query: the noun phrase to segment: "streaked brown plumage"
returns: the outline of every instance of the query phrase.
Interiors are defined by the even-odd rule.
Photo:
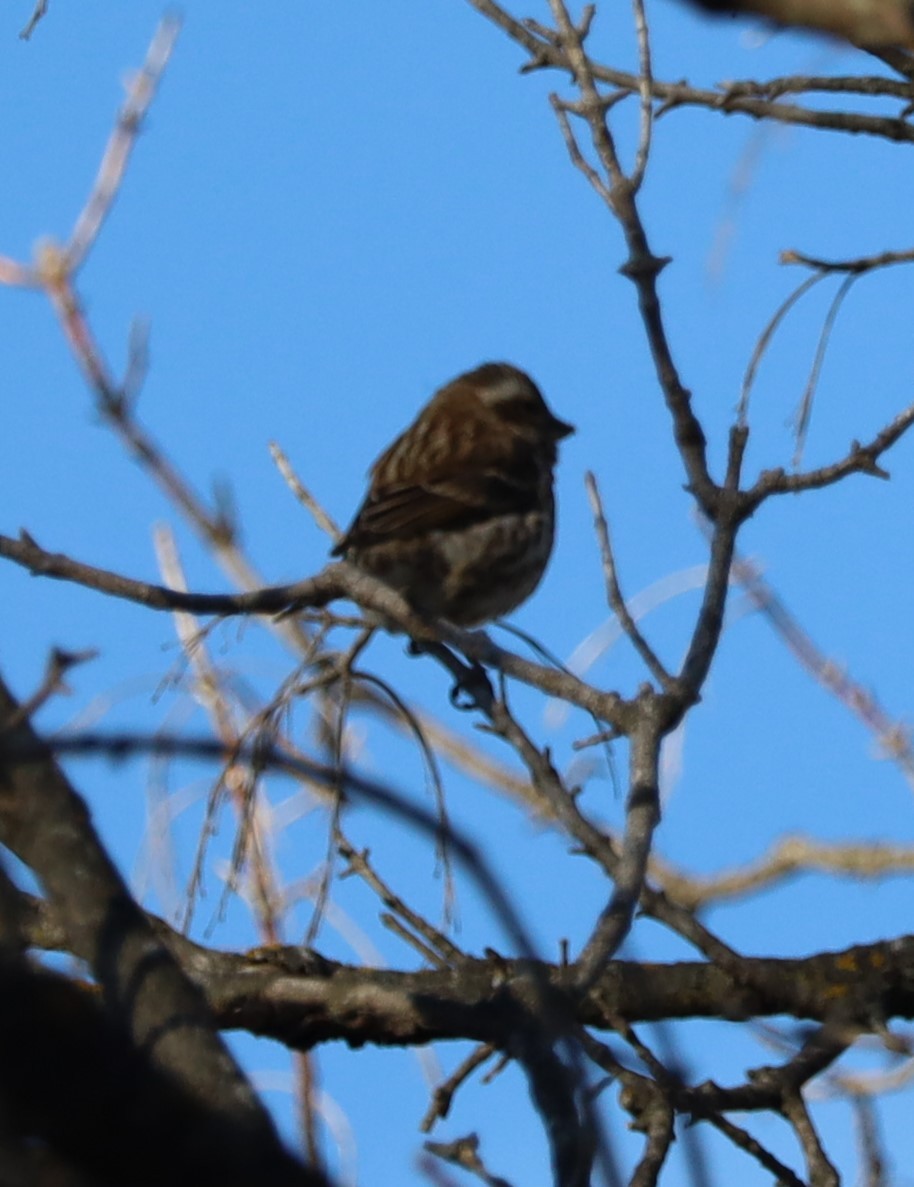
[[[488,363],[455,379],[437,392],[414,421],[377,460],[371,470],[369,490],[350,527],[333,551],[397,589],[417,611],[464,626],[478,625],[508,613],[526,599],[538,585],[548,562],[554,539],[553,469],[557,458],[557,442],[575,430],[550,412],[534,382],[523,372],[507,363]]]

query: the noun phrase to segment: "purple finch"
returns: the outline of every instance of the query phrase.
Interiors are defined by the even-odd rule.
[[[451,381],[437,392],[413,422],[377,460],[371,470],[369,490],[352,523],[333,551],[398,591],[418,613],[470,627],[493,620],[513,610],[535,590],[548,563],[554,540],[553,470],[557,459],[557,442],[575,430],[552,414],[535,384],[524,372],[506,363],[488,363]]]

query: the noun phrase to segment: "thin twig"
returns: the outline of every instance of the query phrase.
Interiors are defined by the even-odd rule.
[[[475,1133],[446,1142],[425,1141],[424,1149],[430,1154],[462,1169],[479,1179],[488,1187],[511,1187],[510,1183],[502,1177],[493,1175],[487,1170],[478,1152],[479,1140]]]
[[[549,98],[561,131],[569,157],[574,167],[580,170],[599,196],[608,203],[610,199],[610,191],[599,174],[587,160],[582,153],[568,117],[569,105],[553,93]]]
[[[595,476],[590,470],[585,475],[585,486],[594,518],[594,526],[600,550],[608,602],[611,609],[616,615],[623,629],[652,675],[665,690],[673,690],[675,682],[639,629],[627,606],[621,591],[607,521]]]
[[[447,936],[410,908],[377,873],[369,862],[368,851],[359,851],[341,834],[338,839],[339,852],[348,864],[348,872],[359,876],[392,912],[400,916],[446,963],[454,963],[463,958],[463,952]]]
[[[882,752],[898,764],[910,785],[914,788],[914,751],[910,728],[901,721],[890,716],[876,696],[819,648],[806,630],[763,576],[757,565],[737,555],[733,567],[733,576],[744,588],[752,601],[803,667],[874,734]]]
[[[759,858],[740,867],[704,877],[684,874],[656,856],[652,857],[650,868],[652,878],[677,902],[691,910],[699,910],[711,904],[720,904],[774,888],[800,873],[816,872],[870,881],[914,874],[914,847],[876,843],[824,843],[799,835],[791,835],[779,839]]]
[[[828,309],[819,338],[814,358],[796,417],[796,442],[792,463],[795,468],[800,465],[808,431],[814,398],[831,335],[838,313],[851,288],[858,278],[860,273],[851,273],[845,277]]]
[[[744,115],[754,119],[852,134],[872,135],[897,143],[910,143],[914,138],[914,128],[901,116],[819,109],[775,101],[766,94],[769,87],[772,95],[808,92],[844,93],[862,95],[890,95],[908,103],[911,91],[905,83],[891,79],[863,77],[824,78],[815,76],[800,76],[794,79],[772,79],[770,83],[750,81],[723,82],[713,89],[697,87],[686,81],[667,82],[651,79],[651,96],[668,111],[688,106],[701,107],[713,112]],[[571,67],[561,39],[533,21],[519,20],[494,0],[468,0],[472,7],[501,29],[531,56],[523,70],[552,69],[567,72]],[[592,63],[592,73],[597,82],[634,94],[640,94],[642,76],[602,63]],[[894,59],[892,67],[909,78],[911,71],[909,57]],[[890,53],[877,54],[886,61]]]
[[[420,1124],[420,1132],[427,1133],[431,1131],[436,1121],[447,1117],[455,1094],[460,1087],[476,1069],[480,1067],[495,1054],[497,1049],[493,1043],[482,1043],[477,1046],[458,1066],[447,1079],[435,1087],[430,1105]]]
[[[785,1094],[782,1109],[785,1117],[794,1129],[804,1153],[810,1183],[814,1184],[818,1187],[839,1187],[840,1179],[834,1166],[827,1157],[801,1093],[797,1090]]]
[[[807,255],[792,249],[781,253],[780,262],[787,265],[796,264],[812,268],[821,273],[845,272],[860,274],[888,266],[914,262],[914,249],[899,251],[887,251],[870,256],[839,260],[828,260]]]
[[[37,25],[46,14],[49,0],[37,0],[35,7],[31,16],[25,27],[21,31],[19,35],[21,39],[28,40]]]
[[[631,176],[631,183],[635,193],[641,188],[650,154],[653,121],[652,74],[652,60],[649,29],[643,0],[632,0],[634,20],[638,43],[640,86],[639,90],[640,106],[640,131],[635,163]]]
[[[861,1180],[863,1187],[886,1187],[886,1160],[883,1149],[875,1108],[872,1101],[868,1097],[862,1095],[852,1098],[854,1113],[857,1141],[863,1173]]]
[[[743,493],[744,507],[751,514],[769,495],[794,494],[807,490],[826,488],[857,472],[886,480],[890,474],[878,464],[878,459],[904,436],[914,423],[914,402],[900,413],[866,445],[853,440],[847,455],[838,461],[805,473],[788,474],[782,469],[763,471],[753,488]]]
[[[256,775],[250,763],[229,762],[217,782],[217,788],[225,786],[235,806],[238,819],[238,842],[232,864],[233,873],[227,884],[230,889],[246,862],[254,893],[255,915],[262,943],[274,944],[282,941],[279,905],[283,898],[278,872],[270,857],[268,841],[269,828]],[[222,680],[203,644],[199,627],[192,615],[178,612],[175,616],[175,629],[194,676],[194,696],[208,712],[215,731],[224,744],[227,753],[237,750],[247,737],[247,729],[238,727]],[[158,528],[154,538],[160,570],[170,587],[186,590],[186,578],[174,538],[165,528]]]
[[[444,784],[436,754],[417,716],[395,690],[390,683],[373,674],[353,669],[353,678],[361,683],[373,686],[388,698],[418,744],[427,774],[427,780],[433,796],[440,823],[439,833],[436,842],[436,853],[444,875],[444,919],[451,923],[454,917],[456,896],[453,872],[447,845],[450,827]]]
[[[768,1150],[749,1132],[718,1112],[709,1114],[704,1119],[732,1142],[736,1146],[753,1158],[766,1170],[775,1177],[778,1187],[809,1187],[795,1173]]]
[[[95,241],[119,191],[133,147],[175,45],[182,24],[176,16],[170,15],[162,20],[154,36],[143,65],[130,80],[125,101],[118,115],[116,126],[109,140],[90,196],[76,223],[66,248],[68,269],[72,274],[78,270]]]
[[[804,280],[786,299],[777,309],[762,332],[757,342],[745,372],[737,409],[737,423],[742,426],[747,423],[750,396],[759,367],[775,333],[789,311],[806,292],[822,279],[822,274],[817,274]]]
[[[380,923],[415,951],[429,965],[433,968],[442,968],[447,967],[447,962],[399,919],[394,915],[387,912],[381,912],[379,919]]]
[[[342,536],[342,532],[335,522],[303,484],[285,453],[277,442],[270,441],[269,448],[273,460],[293,494],[312,515],[318,527],[336,543]]]
[[[4,728],[10,730],[29,720],[36,713],[55,695],[66,695],[70,691],[65,680],[66,673],[76,665],[95,659],[99,654],[96,649],[88,649],[78,652],[70,652],[56,647],[51,649],[40,685],[27,699],[20,703],[16,711],[6,720]]]

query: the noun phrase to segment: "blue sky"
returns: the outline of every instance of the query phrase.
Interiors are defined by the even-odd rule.
[[[706,559],[637,318],[618,230],[568,159],[546,98],[564,78],[518,75],[521,53],[461,1],[259,6],[202,0],[187,7],[184,29],[111,218],[79,281],[93,326],[113,365],[122,366],[131,319],[140,314],[151,324],[151,365],[139,415],[201,492],[229,482],[249,553],[269,583],[299,579],[323,565],[329,544],[289,494],[269,458],[268,441],[279,441],[316,497],[342,523],[358,503],[369,463],[441,382],[487,358],[506,358],[532,372],[557,413],[579,427],[561,451],[559,544],[544,586],[512,620],[566,658],[607,616],[583,473],[597,473],[629,596]],[[909,245],[913,177],[903,147],[683,110],[659,120],[642,207],[655,252],[674,257],[660,285],[676,357],[719,462],[749,356],[764,325],[803,274],[776,263],[782,248],[843,257]],[[783,832],[910,843],[914,837],[911,789],[846,710],[801,671],[759,616],[733,614],[701,705],[689,719],[657,846],[666,858],[699,873],[750,861]],[[194,589],[227,589],[226,580],[160,494],[101,426],[47,304],[39,295],[0,289],[0,337],[7,405],[0,445],[7,535],[25,526],[44,546],[140,578],[157,579],[151,527],[172,525]],[[0,143],[6,181],[0,192],[0,253],[26,259],[40,236],[66,237],[86,196],[121,97],[121,78],[140,63],[162,10],[155,3],[53,3],[28,44],[16,38],[31,5],[7,5],[0,33]],[[902,721],[911,718],[910,509],[914,495],[914,444],[905,440],[887,459],[891,483],[864,479],[762,508],[741,541],[821,647]],[[72,675],[73,696],[47,708],[42,723],[59,726],[88,711],[108,725],[206,724],[185,690],[161,683],[179,657],[169,620],[2,566],[0,596],[18,623],[3,644],[3,672],[21,695],[36,685],[49,646],[99,647],[100,658]],[[805,462],[819,465],[872,435],[911,399],[910,272],[895,268],[861,280],[841,311],[817,399]],[[449,809],[503,875],[547,957],[580,940],[606,889],[558,840],[505,801],[449,773]],[[811,876],[709,918],[727,940],[752,953],[792,955],[895,935],[910,926],[911,888],[900,880],[862,885]],[[425,1055],[331,1050],[321,1055],[323,1087],[357,1134],[352,1164],[362,1183],[415,1182]],[[871,73],[865,55],[802,35],[765,36],[745,25],[706,22],[681,5],[655,0],[655,75],[701,83],[793,73]],[[748,471],[791,463],[791,424],[834,285],[825,282],[803,300],[765,358],[753,396]],[[436,1137],[480,1130],[489,1169],[521,1184],[545,1183],[544,1148],[513,1071],[488,1088],[469,1088]],[[125,869],[149,886],[147,810],[149,767],[82,762],[70,768]],[[440,913],[434,855],[396,823],[359,808],[346,824],[400,890]],[[217,631],[212,652],[263,699],[289,671],[289,659],[261,630]],[[403,692],[473,738],[472,720],[449,711],[442,674],[379,638],[370,659]],[[682,1028],[696,1074],[729,1081],[772,1054],[717,1026]],[[416,749],[363,721],[364,766],[428,804]],[[565,769],[577,762],[570,743],[593,731],[586,719],[548,716],[541,699],[518,689],[513,702]],[[179,886],[187,875],[209,772],[174,766],[166,785],[194,802],[173,829]],[[373,899],[351,880],[334,887],[335,902],[391,964],[413,966],[413,957],[376,926]],[[288,877],[310,877],[326,846],[326,817],[313,812],[282,837],[279,854]],[[646,620],[656,646],[671,664],[682,656],[698,600],[693,591],[665,603]],[[506,942],[472,885],[461,877],[459,941],[474,951]],[[604,6],[593,32],[597,56],[634,63],[627,8]],[[644,674],[622,645],[593,669],[594,680],[630,693]],[[621,804],[596,755],[585,802],[612,825],[621,822]],[[823,1132],[848,1175],[854,1158],[846,1107],[826,1105]],[[631,952],[664,960],[687,954],[654,924],[639,925]],[[212,918],[232,822],[224,817],[200,925]],[[285,1066],[273,1046],[243,1040],[238,1047],[257,1076]],[[224,946],[256,942],[237,904],[212,934]],[[712,1165],[748,1185],[766,1180],[712,1140]],[[898,1167],[904,1166],[903,1097],[884,1109]],[[350,940],[327,920],[318,946],[339,959],[355,959]],[[632,147],[635,107],[617,109],[620,144]],[[286,1093],[269,1091],[286,1133],[294,1132]],[[789,1146],[760,1126],[757,1132],[799,1165]],[[464,1052],[443,1048],[436,1056],[449,1069]],[[296,912],[289,938],[298,939],[309,915]],[[161,888],[149,905],[170,910]]]

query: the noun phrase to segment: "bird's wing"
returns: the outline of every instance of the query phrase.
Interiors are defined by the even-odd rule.
[[[351,546],[363,546],[383,540],[411,538],[429,531],[443,529],[459,530],[496,515],[529,511],[537,506],[536,491],[524,477],[519,482],[511,474],[486,472],[465,472],[451,478],[441,477],[419,484],[404,484],[370,491],[339,547],[341,552]]]
[[[370,487],[364,501],[335,552],[343,553],[351,546],[365,546],[391,539],[409,539],[437,529],[460,530],[495,515],[526,512],[539,506],[543,461],[513,433],[494,431],[489,419],[449,414],[446,404],[426,409],[425,419],[434,415],[437,425],[448,429],[446,451],[420,447],[425,423],[422,418],[393,442],[372,467]]]

